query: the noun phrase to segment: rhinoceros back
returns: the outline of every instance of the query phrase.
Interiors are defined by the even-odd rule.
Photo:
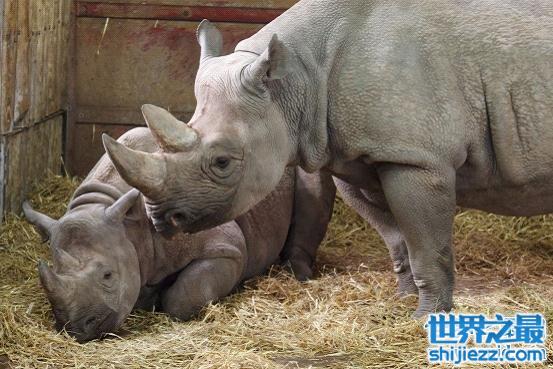
[[[292,216],[294,201],[295,173],[294,168],[287,168],[284,175],[275,190],[248,212],[237,219],[236,220],[244,235],[248,251],[247,262],[243,278],[249,278],[264,272],[268,267],[278,261],[279,255],[286,241]]]
[[[274,33],[299,56],[315,65],[309,73],[318,77],[309,80],[313,90],[326,97],[321,100],[330,107],[320,106],[319,147],[328,147],[324,132],[329,132],[332,147],[345,161],[362,157],[372,162],[393,162],[416,165],[427,165],[426,159],[452,157],[456,165],[462,165],[463,155],[447,151],[469,149],[467,164],[459,174],[465,188],[518,187],[550,178],[553,161],[550,143],[553,139],[553,4],[550,0],[490,0],[484,1],[426,0],[414,1],[392,0],[302,0],[291,9],[250,38],[241,42],[236,49],[263,53]],[[314,128],[299,130],[300,140],[302,132],[313,132]]]

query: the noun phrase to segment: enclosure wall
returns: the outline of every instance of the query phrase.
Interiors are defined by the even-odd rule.
[[[224,35],[224,52],[231,52],[239,41],[250,36],[294,4],[296,0],[154,0],[93,0],[85,1],[77,0],[76,5],[75,50],[74,62],[71,66],[74,78],[71,93],[71,108],[67,136],[67,167],[71,174],[83,176],[91,169],[104,152],[101,140],[102,132],[116,138],[131,128],[144,124],[140,111],[140,105],[147,103],[158,105],[168,109],[180,119],[187,121],[195,110],[194,84],[199,58],[199,48],[196,38],[196,27],[204,17],[214,22]]]
[[[7,211],[19,211],[21,203],[33,183],[48,171],[59,172],[61,168],[63,135],[63,125],[65,121],[67,105],[67,84],[69,48],[71,0],[4,0],[0,2],[1,39],[0,52],[0,218]]]

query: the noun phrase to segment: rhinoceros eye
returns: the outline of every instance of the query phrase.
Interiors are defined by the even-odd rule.
[[[110,280],[112,277],[112,272],[105,272],[103,276],[104,280]]]
[[[215,165],[220,169],[225,169],[229,166],[230,162],[230,158],[222,156],[220,156],[215,159]]]

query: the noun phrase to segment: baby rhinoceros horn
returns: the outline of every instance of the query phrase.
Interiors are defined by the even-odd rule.
[[[58,247],[54,247],[56,248],[52,248],[52,251],[54,259],[57,264],[62,266],[66,269],[78,270],[82,268],[81,262],[75,257],[70,254],[66,251]]]
[[[122,196],[112,205],[105,210],[105,214],[107,219],[115,223],[123,222],[129,211],[133,206],[136,202],[140,193],[138,189],[132,189]]]
[[[41,260],[38,265],[39,275],[41,283],[47,293],[49,298],[54,302],[58,302],[62,301],[63,296],[64,292],[68,292],[67,285],[63,279],[53,271],[51,267],[49,267],[45,261]]]
[[[195,130],[183,122],[174,117],[171,113],[164,109],[150,104],[142,105],[142,113],[148,126],[159,145],[166,151],[173,152],[181,152],[191,150],[198,142],[198,135]]]
[[[54,227],[57,222],[53,219],[42,213],[35,211],[27,201],[25,201],[22,206],[24,214],[27,220],[37,228],[44,241],[48,240],[52,233]]]

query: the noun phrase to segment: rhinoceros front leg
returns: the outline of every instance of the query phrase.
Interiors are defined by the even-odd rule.
[[[308,173],[297,167],[296,174],[293,216],[285,246],[280,256],[289,265],[295,277],[299,280],[307,280],[313,276],[313,266],[318,248],[325,236],[332,214],[336,190],[331,174],[322,172]]]
[[[393,215],[406,241],[413,278],[419,290],[419,306],[414,315],[420,317],[434,311],[449,311],[452,307],[452,298],[454,282],[454,265],[452,247],[452,229],[456,203],[455,194],[455,172],[452,168],[426,169],[404,165],[387,164],[380,167],[378,171],[384,193]]]
[[[174,317],[183,320],[189,319],[199,312],[205,306],[211,301],[215,301],[230,294],[235,287],[240,281],[242,269],[242,261],[238,259],[225,257],[221,258],[199,259],[194,261],[181,271],[176,280],[161,296],[161,302],[163,311]]]
[[[394,218],[386,204],[383,193],[368,193],[335,177],[334,181],[345,203],[352,208],[377,231],[384,241],[388,248],[392,261],[393,269],[397,276],[398,284],[398,294],[402,296],[413,294],[418,294],[418,289],[414,282],[411,271],[406,243],[396,223]]]

